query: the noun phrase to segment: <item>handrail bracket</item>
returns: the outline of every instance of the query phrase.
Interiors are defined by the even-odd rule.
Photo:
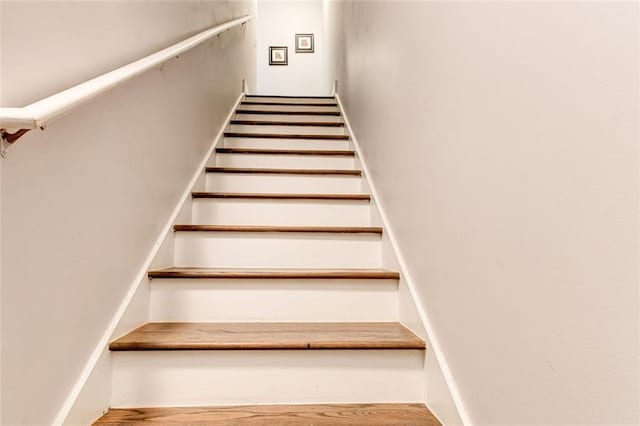
[[[9,147],[30,130],[31,129],[20,129],[13,133],[9,133],[6,129],[0,129],[0,156],[5,159]]]

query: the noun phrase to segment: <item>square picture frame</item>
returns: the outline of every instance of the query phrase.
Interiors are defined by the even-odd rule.
[[[269,46],[269,65],[279,65],[284,66],[288,65],[288,46]]]
[[[295,49],[296,53],[314,53],[314,34],[295,34]]]

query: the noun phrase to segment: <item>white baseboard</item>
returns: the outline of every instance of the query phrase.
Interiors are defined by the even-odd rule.
[[[173,212],[165,224],[158,238],[153,245],[149,253],[129,287],[125,296],[102,335],[98,343],[84,366],[80,375],[72,387],[64,403],[56,415],[53,425],[61,425],[66,423],[69,416],[94,370],[104,353],[141,284],[147,282],[147,273],[168,235],[172,232],[174,224],[186,202],[191,199],[192,188],[201,177],[204,169],[218,143],[222,140],[225,129],[239,104],[245,95],[245,92],[241,92],[217,134],[213,139],[210,147],[203,159],[196,169],[192,178],[177,204]],[[86,419],[89,423],[96,419]]]
[[[415,282],[409,272],[406,262],[382,204],[374,183],[371,179],[370,174],[359,143],[350,124],[346,110],[338,93],[334,93],[343,116],[346,128],[351,137],[359,162],[373,199],[377,207],[386,236],[391,244],[400,267],[400,271],[408,288],[426,332],[428,345],[427,356],[435,355],[437,363],[432,363],[438,365],[453,402],[460,420],[463,424],[472,426],[472,424],[456,384],[443,353],[435,332],[432,327],[424,306],[420,299],[416,290]],[[440,419],[444,424],[457,423],[457,419],[449,419],[441,414]],[[443,409],[442,411],[452,412],[452,409]],[[435,416],[439,415],[433,406]]]

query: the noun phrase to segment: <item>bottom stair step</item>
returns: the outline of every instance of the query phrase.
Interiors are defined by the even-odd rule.
[[[113,409],[97,420],[96,425],[137,424],[187,424],[265,426],[270,425],[293,426],[311,425],[322,426],[344,425],[393,426],[436,426],[441,424],[423,404],[325,404],[323,405],[252,405],[225,407],[180,407]]]

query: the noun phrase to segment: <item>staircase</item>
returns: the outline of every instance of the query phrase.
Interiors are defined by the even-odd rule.
[[[205,191],[193,192],[191,222],[175,225],[175,267],[150,271],[150,322],[111,342],[112,369],[111,409],[96,424],[168,423],[248,425],[440,425],[424,405],[424,341],[398,322],[398,272],[382,269],[382,228],[376,225],[371,199],[334,97],[281,97],[245,96],[206,169]]]

